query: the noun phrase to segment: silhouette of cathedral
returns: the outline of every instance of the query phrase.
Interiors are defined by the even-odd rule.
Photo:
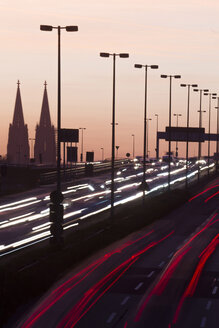
[[[14,111],[13,122],[9,127],[8,143],[7,148],[7,157],[8,163],[13,164],[25,165],[29,163],[29,153],[28,130],[27,125],[24,121],[23,111],[20,92],[20,83],[18,80],[17,85],[17,92]]]
[[[34,149],[34,155],[35,161],[36,163],[45,164],[49,164],[51,165],[56,163],[56,150],[55,135],[55,131],[54,127],[51,123],[49,107],[47,92],[47,85],[46,81],[44,85],[45,85],[42,105],[41,112],[40,121],[38,125],[36,127],[35,144]]]

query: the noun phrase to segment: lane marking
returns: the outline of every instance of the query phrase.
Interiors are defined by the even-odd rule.
[[[143,284],[143,282],[141,282],[133,289],[138,290]]]
[[[203,317],[201,321],[201,323],[200,327],[203,328],[205,327],[207,319],[206,317]]]
[[[212,293],[214,296],[217,292],[218,288],[216,285],[213,289]]]
[[[151,271],[147,276],[147,278],[149,278],[153,275],[155,271]]]
[[[130,296],[126,296],[121,303],[121,305],[125,305],[130,298]]]
[[[111,321],[115,318],[116,314],[114,311],[109,317],[107,321],[105,322],[107,323],[111,323]]]
[[[161,267],[166,263],[163,261],[157,266]]]
[[[206,308],[206,310],[209,310],[211,308],[212,302],[210,299],[207,303]]]

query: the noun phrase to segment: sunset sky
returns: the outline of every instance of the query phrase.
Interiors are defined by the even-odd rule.
[[[29,138],[35,138],[35,127],[39,119],[42,101],[44,83],[46,79],[52,120],[56,126],[57,98],[57,31],[47,32],[40,31],[40,24],[56,25],[78,25],[79,32],[68,33],[63,29],[61,38],[62,54],[62,128],[86,127],[84,138],[84,151],[95,151],[95,159],[101,159],[101,147],[104,147],[105,157],[110,157],[111,137],[112,89],[112,58],[100,58],[99,52],[128,52],[131,58],[125,59],[117,58],[116,73],[116,120],[119,124],[116,128],[116,145],[120,146],[118,155],[123,156],[128,152],[132,152],[132,133],[136,136],[136,155],[142,155],[144,90],[144,71],[133,67],[135,63],[159,65],[159,70],[149,70],[148,79],[148,117],[152,118],[149,129],[149,147],[151,156],[155,156],[155,134],[156,126],[155,113],[159,114],[159,130],[163,132],[168,122],[168,109],[169,81],[160,78],[160,74],[181,74],[182,79],[173,81],[172,113],[182,113],[179,123],[182,127],[186,125],[187,90],[180,87],[180,83],[197,83],[200,88],[207,88],[212,92],[219,92],[219,0],[76,0],[72,1],[64,0],[0,0],[0,35],[1,49],[0,102],[0,154],[6,154],[8,127],[12,121],[18,78],[21,83],[21,92],[25,121],[28,125]],[[199,93],[191,92],[191,117],[190,126],[198,126]],[[212,101],[212,132],[216,132],[216,101]],[[204,95],[202,109],[208,111],[208,97]],[[203,126],[208,127],[208,113],[203,113]],[[191,144],[190,155],[196,155],[197,147]],[[179,146],[179,155],[184,155],[185,144]],[[162,154],[167,150],[167,143],[161,142]],[[176,121],[175,116],[172,120],[173,126]],[[203,148],[206,155],[206,144]],[[212,148],[212,154],[215,149],[215,144]]]

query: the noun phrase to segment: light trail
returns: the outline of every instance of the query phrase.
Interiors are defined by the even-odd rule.
[[[18,201],[6,204],[0,206],[0,210],[1,209],[12,206],[16,205],[30,201],[36,200],[38,198],[34,197],[30,197],[32,198],[28,198]]]
[[[191,280],[184,293],[180,300],[174,315],[172,323],[175,325],[178,320],[181,311],[186,298],[191,297],[193,296],[195,291],[202,272],[207,260],[208,260],[211,255],[212,255],[219,243],[219,234],[217,234],[210,243],[203,251],[200,255],[200,260],[196,268]]]
[[[41,202],[43,200],[37,200],[24,204],[19,205],[12,207],[7,207],[3,209],[0,209],[0,212],[10,211],[18,209],[25,207]],[[17,203],[20,203],[18,204],[22,203],[22,201]]]
[[[139,238],[133,241],[129,241],[112,251],[99,258],[70,278],[58,287],[44,300],[26,321],[20,326],[23,328],[29,328],[33,326],[42,316],[44,314],[55,304],[67,293],[78,285],[78,284],[83,282],[91,273],[99,268],[101,264],[108,260],[113,255],[117,253],[121,253],[125,249],[130,246],[142,240],[152,234],[154,230],[152,230],[147,233]]]

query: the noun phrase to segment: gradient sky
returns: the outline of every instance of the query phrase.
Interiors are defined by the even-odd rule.
[[[79,29],[77,33],[62,32],[62,127],[69,128],[86,127],[84,138],[84,151],[95,151],[95,159],[102,157],[100,147],[104,147],[106,157],[110,157],[111,137],[112,87],[112,58],[100,58],[98,52],[129,52],[130,59],[118,59],[116,70],[116,120],[119,124],[116,128],[116,145],[120,146],[119,155],[123,156],[128,152],[132,152],[132,134],[136,135],[136,155],[142,155],[144,90],[144,71],[133,67],[135,63],[159,65],[159,70],[150,70],[148,76],[148,117],[152,118],[149,129],[149,149],[154,157],[156,120],[154,114],[159,113],[159,130],[163,131],[168,122],[168,103],[169,81],[160,78],[160,74],[181,74],[182,79],[173,81],[172,113],[182,113],[179,122],[182,126],[186,124],[186,113],[187,93],[185,88],[180,88],[180,83],[197,83],[200,88],[207,88],[212,92],[219,92],[219,5],[218,0],[112,0],[76,0],[72,1],[38,0],[0,0],[0,30],[1,56],[0,96],[0,154],[6,153],[9,124],[12,120],[18,78],[21,83],[21,92],[25,121],[28,125],[30,139],[35,136],[35,126],[39,120],[44,84],[46,79],[52,120],[56,126],[57,96],[57,31],[47,32],[40,31],[40,24],[56,25],[78,25]],[[198,126],[199,93],[191,93],[191,119],[190,126]],[[216,132],[216,102],[212,101],[212,132]],[[208,110],[208,97],[204,96],[202,109]],[[198,152],[196,145],[191,145],[189,154],[194,155]],[[204,128],[208,126],[208,113],[203,113]],[[164,140],[161,144],[162,155],[168,148]],[[184,155],[185,145],[181,144],[179,148],[179,155]],[[203,147],[205,154],[207,148]],[[175,124],[175,118],[171,121]]]

